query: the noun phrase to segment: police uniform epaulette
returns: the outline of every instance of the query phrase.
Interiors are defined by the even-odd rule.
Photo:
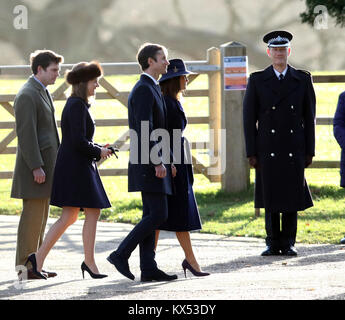
[[[302,72],[308,75],[312,75],[311,74],[309,71],[301,69],[296,69],[297,71]]]
[[[266,69],[263,69],[261,70],[254,71],[250,74],[256,74],[261,73]]]
[[[264,70],[258,70],[253,72],[249,75],[254,76],[264,72]]]

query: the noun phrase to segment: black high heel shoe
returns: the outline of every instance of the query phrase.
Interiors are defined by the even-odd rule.
[[[185,277],[186,279],[186,269],[187,269],[195,276],[199,277],[203,276],[207,276],[211,274],[206,272],[201,272],[197,271],[190,265],[186,259],[184,259],[183,263],[182,261],[182,266],[184,271]]]
[[[98,279],[107,277],[107,275],[103,274],[97,274],[93,273],[85,263],[84,261],[81,266],[81,267],[83,278],[84,280],[84,271],[87,271],[92,278],[94,279]]]
[[[37,264],[36,257],[35,253],[32,253],[27,259],[24,266],[26,266],[28,263],[29,261],[32,265],[32,270],[33,274],[38,278],[36,279],[43,279],[47,280],[47,277],[42,274],[41,272],[37,271]]]

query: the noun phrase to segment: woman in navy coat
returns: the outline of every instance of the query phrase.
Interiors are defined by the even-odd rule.
[[[182,106],[180,102],[180,97],[183,90],[185,90],[188,80],[187,75],[193,73],[186,69],[184,62],[180,59],[173,59],[169,61],[167,73],[163,75],[159,81],[166,105],[167,111],[168,129],[170,137],[170,147],[173,152],[174,158],[174,164],[176,168],[176,176],[174,177],[175,195],[168,195],[168,218],[166,222],[160,226],[160,230],[175,231],[179,242],[185,254],[185,258],[182,265],[186,276],[186,269],[190,270],[196,276],[205,276],[210,274],[202,272],[193,252],[189,231],[202,229],[199,213],[193,190],[193,171],[190,159],[190,155],[185,154],[183,131],[188,123]],[[156,246],[159,237],[159,229],[156,232]]]
[[[338,143],[341,148],[340,172],[340,186],[344,188],[345,188],[345,92],[342,92],[339,96],[337,107],[334,117],[333,122],[333,128],[334,136]],[[341,244],[345,244],[345,236],[340,242]]]
[[[95,89],[99,86],[98,79],[102,74],[101,66],[96,62],[87,63],[83,62],[74,66],[72,70],[67,73],[67,82],[72,85],[72,95],[68,98],[61,117],[62,139],[58,152],[54,174],[51,198],[51,204],[62,208],[61,216],[50,229],[46,236],[42,245],[36,254],[31,255],[31,259],[36,266],[38,273],[42,269],[44,261],[50,250],[68,227],[76,221],[80,210],[85,211],[85,220],[83,230],[83,240],[85,259],[81,266],[82,274],[85,270],[94,278],[102,278],[106,276],[99,273],[94,257],[96,227],[101,208],[106,208],[111,206],[104,189],[96,165],[96,161],[110,156],[112,151],[107,146],[103,147],[93,142],[93,137],[95,128],[93,120],[89,112],[88,98],[95,95]]]

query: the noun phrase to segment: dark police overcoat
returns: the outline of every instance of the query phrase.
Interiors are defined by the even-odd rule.
[[[339,96],[337,107],[334,117],[333,122],[333,128],[334,136],[336,139],[338,143],[341,148],[340,171],[341,180],[340,181],[340,186],[344,188],[345,188],[345,92],[342,92]]]
[[[140,191],[147,192],[157,192],[166,194],[170,194],[174,193],[170,162],[170,142],[167,129],[167,113],[165,104],[159,85],[154,84],[153,80],[143,74],[130,93],[128,100],[128,119],[130,131],[130,160],[128,166],[128,192]],[[158,178],[155,174],[155,164],[163,163],[167,170],[167,174],[165,178]],[[167,150],[169,157],[163,157],[163,149]],[[160,139],[165,131],[167,140]]]
[[[310,73],[289,66],[285,78],[280,82],[275,74],[272,65],[264,70],[252,73],[249,78],[244,100],[243,109],[244,129],[247,157],[256,156],[260,167],[256,169],[255,192],[255,208],[264,208],[271,212],[294,212],[303,210],[314,205],[310,193],[304,174],[306,155],[315,156],[315,107],[316,101]]]

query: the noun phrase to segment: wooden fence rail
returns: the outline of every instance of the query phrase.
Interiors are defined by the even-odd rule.
[[[127,108],[127,104],[129,92],[125,91],[121,92],[106,79],[107,76],[116,75],[135,75],[140,74],[140,69],[137,63],[132,62],[128,63],[101,63],[105,76],[100,79],[100,85],[107,91],[97,93],[97,100],[110,99],[114,99],[119,101],[123,107]],[[199,75],[204,74],[209,75],[220,71],[219,49],[215,48],[210,48],[207,53],[207,60],[203,61],[194,61],[186,63],[189,70],[198,73],[189,77],[189,83],[193,82]],[[0,142],[0,154],[16,154],[16,147],[7,146],[16,138],[15,127],[15,121],[0,121],[0,129],[9,129],[13,130]],[[0,75],[9,77],[24,78],[31,75],[31,71],[30,66],[26,65],[20,66],[0,66]],[[113,127],[115,126],[128,127],[128,119],[95,119],[96,127]],[[14,117],[14,112],[12,103],[15,98],[15,94],[0,94],[0,105]],[[207,169],[196,157],[192,156],[193,165],[196,172],[204,175],[212,181],[220,181],[220,176],[208,176]],[[127,142],[129,138],[128,128],[122,132],[119,138],[114,141],[113,145],[117,145],[121,152],[130,150]],[[64,93],[70,87],[65,81],[51,94],[54,101],[64,101],[66,98]],[[99,169],[101,176],[127,175],[127,168],[111,169]],[[187,90],[186,95],[189,97],[209,97],[209,90],[205,89]],[[189,124],[209,124],[210,120],[210,116],[201,116],[197,117],[188,117]],[[208,141],[201,141],[197,142],[190,142],[190,149],[209,149],[210,145]],[[214,112],[214,110],[220,109],[220,101],[210,99],[209,108],[209,113],[213,115],[215,113],[220,114],[220,112]],[[210,86],[220,96],[220,79],[212,77]],[[0,179],[11,179],[13,174],[11,171],[4,171],[0,173]],[[60,73],[64,74],[66,70],[71,69],[73,65],[69,64],[62,64]],[[99,161],[98,166],[100,167],[104,161]],[[218,62],[211,65],[210,60]],[[220,124],[220,119],[213,120],[213,124],[217,120]],[[56,121],[59,127],[60,121]]]
[[[221,128],[228,129],[221,124],[222,104],[222,81],[221,77],[222,73],[221,52],[220,48],[210,48],[207,52],[207,59],[200,61],[192,61],[186,63],[189,70],[197,73],[197,75],[192,75],[189,82],[195,80],[199,75],[204,74],[208,76],[208,89],[203,89],[187,90],[187,97],[208,97],[209,105],[209,116],[188,117],[189,124],[208,124],[210,129],[214,129],[215,135],[210,137],[209,141],[191,142],[190,145],[191,149],[207,149],[209,153],[213,152],[213,156],[218,156],[219,150],[219,141],[220,137],[217,132]],[[97,93],[97,100],[110,99],[119,101],[123,107],[127,107],[129,91],[120,91],[107,80],[107,76],[116,75],[138,75],[141,71],[138,64],[134,62],[127,63],[101,63],[105,76],[100,80],[100,84],[106,91]],[[8,146],[16,137],[14,121],[0,121],[0,129],[6,129],[11,130],[0,142],[0,154],[8,155],[16,153],[16,147],[10,147]],[[20,66],[0,66],[0,76],[20,78],[24,79],[32,73],[29,65],[22,65]],[[208,169],[217,166],[210,158],[210,167],[204,166],[196,157],[192,157],[195,172],[205,175],[212,182],[221,182],[221,174],[208,175]],[[128,119],[95,119],[97,127],[115,127],[119,126],[124,127],[128,127]],[[345,83],[345,75],[315,75],[313,78],[314,83]],[[0,105],[9,113],[14,117],[13,102],[15,97],[15,93],[0,94]],[[120,147],[120,151],[128,151],[129,147],[128,141],[129,137],[128,132],[126,128],[114,142]],[[64,81],[52,94],[54,101],[64,101],[66,98],[64,93],[70,86]],[[314,161],[310,168],[339,168],[339,161]],[[107,176],[127,175],[127,168],[111,169],[102,169],[100,166],[100,175]],[[329,117],[317,117],[316,125],[332,125],[333,118]],[[0,179],[12,179],[12,172],[9,171],[0,172]],[[64,74],[65,70],[72,68],[73,64],[63,64],[61,67],[61,74]],[[215,139],[212,144],[213,149],[211,151],[211,139]],[[99,166],[103,165],[101,160]],[[237,121],[242,121],[242,119],[237,119]],[[227,149],[232,150],[231,146]],[[57,125],[60,126],[60,120]]]

